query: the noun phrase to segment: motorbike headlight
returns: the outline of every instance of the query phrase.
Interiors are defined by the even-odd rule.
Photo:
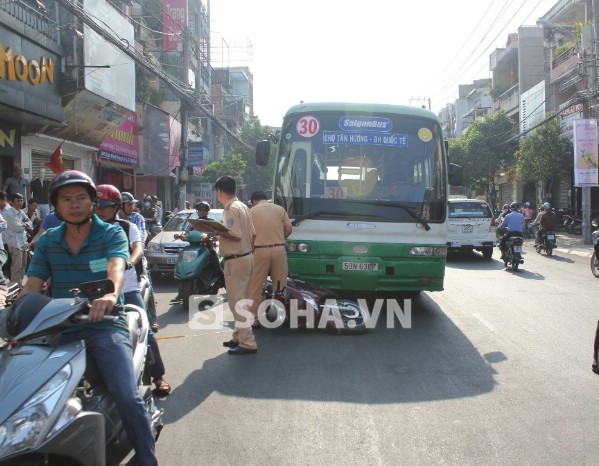
[[[190,262],[196,259],[198,255],[198,251],[196,250],[186,250],[181,253],[181,259],[183,263]]]
[[[71,364],[67,363],[20,408],[0,426],[0,459],[28,449],[32,449],[44,440],[44,434],[47,430],[49,419],[61,398],[72,372]]]
[[[146,248],[146,252],[151,253],[159,254],[162,253],[162,249],[160,245],[157,243],[149,242]]]

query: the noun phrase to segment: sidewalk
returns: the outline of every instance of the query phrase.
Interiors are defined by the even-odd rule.
[[[557,247],[554,251],[554,254],[563,254],[563,253],[581,256],[590,258],[593,253],[593,244],[584,245],[584,240],[582,235],[575,235],[562,232],[557,232],[556,235]],[[534,239],[525,239],[525,247],[534,250]]]

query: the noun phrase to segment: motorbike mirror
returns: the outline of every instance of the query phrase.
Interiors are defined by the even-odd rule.
[[[108,279],[99,280],[86,282],[80,284],[79,288],[82,294],[86,297],[91,298],[95,298],[115,291],[114,283]]]

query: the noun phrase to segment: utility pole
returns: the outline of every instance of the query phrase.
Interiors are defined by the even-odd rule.
[[[181,134],[180,141],[180,164],[178,168],[177,182],[179,193],[178,209],[181,210],[185,209],[185,204],[187,193],[188,172],[187,167],[188,137],[188,104],[186,100],[180,99]],[[184,38],[182,41],[182,48],[181,81],[187,85],[189,81],[190,51],[188,41]]]
[[[592,57],[591,64],[587,69],[589,80],[589,97],[586,103],[587,105],[585,109],[589,118],[593,118],[593,112],[590,110],[593,106],[598,88],[597,71],[597,60],[599,57],[598,46],[597,42],[599,37],[599,0],[592,0],[593,16],[593,28]],[[591,208],[591,186],[581,187],[582,191],[582,220],[583,238],[584,244],[588,245],[592,244],[591,231],[591,220],[590,216]]]

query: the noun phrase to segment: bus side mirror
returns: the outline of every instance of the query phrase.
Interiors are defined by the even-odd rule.
[[[270,152],[270,140],[262,140],[257,143],[256,149],[255,160],[257,165],[261,166],[265,166],[268,164]]]
[[[449,179],[449,185],[454,186],[463,186],[463,170],[461,166],[456,164],[450,163],[449,166],[449,173],[448,171]]]

